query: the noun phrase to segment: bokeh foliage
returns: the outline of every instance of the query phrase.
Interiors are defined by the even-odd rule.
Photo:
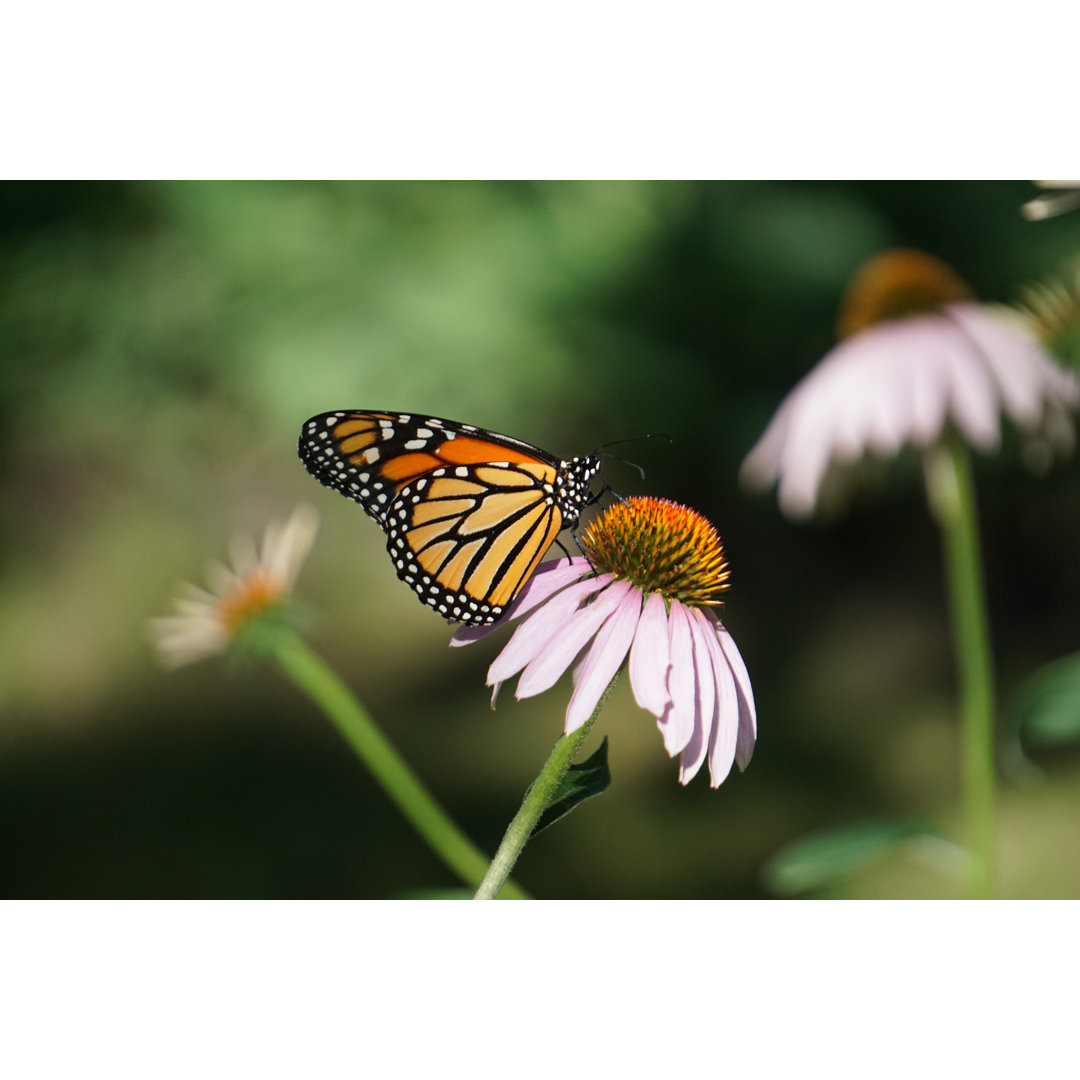
[[[493,645],[447,650],[447,627],[419,606],[387,566],[382,537],[357,507],[312,483],[294,454],[301,421],[333,407],[375,407],[434,413],[490,427],[568,454],[648,431],[672,435],[620,449],[648,474],[609,461],[604,475],[616,489],[685,500],[717,523],[734,566],[726,619],[751,669],[762,733],[751,769],[712,792],[701,779],[681,790],[654,726],[620,686],[592,738],[609,737],[612,786],[530,845],[517,876],[541,896],[767,896],[761,869],[777,850],[802,835],[874,818],[917,818],[956,831],[956,751],[951,663],[937,541],[910,461],[867,471],[847,512],[805,527],[783,521],[772,498],[748,496],[736,484],[737,467],[787,389],[831,346],[838,295],[861,259],[889,245],[920,246],[949,261],[985,299],[1005,301],[1080,250],[1080,215],[1030,225],[1018,215],[1027,183],[420,183],[3,184],[0,188],[0,551],[0,892],[9,896],[384,896],[454,885],[319,717],[270,671],[213,662],[165,677],[151,663],[144,619],[164,610],[177,578],[197,579],[236,529],[257,532],[302,499],[320,509],[324,527],[300,583],[315,646],[343,673],[458,820],[491,851],[560,730],[566,688],[517,704],[507,692],[493,714],[482,682]],[[1034,667],[1076,650],[1080,623],[1080,468],[1073,459],[1039,479],[1024,471],[1011,440],[998,457],[978,461],[994,641],[1004,701]],[[1080,808],[1080,758],[1070,748],[1019,747],[1003,724],[1002,873],[1007,895],[1080,895],[1080,868],[1069,858]],[[899,856],[832,888],[827,895],[954,895],[958,885]]]

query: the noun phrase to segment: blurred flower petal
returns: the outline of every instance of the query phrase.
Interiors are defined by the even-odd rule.
[[[974,447],[988,452],[999,445],[1002,412],[1025,430],[1058,423],[1063,406],[1074,410],[1080,403],[1080,379],[1059,367],[1032,337],[986,308],[973,303],[955,303],[939,312],[879,323],[840,343],[791,391],[742,465],[741,477],[748,486],[765,487],[777,481],[780,506],[790,517],[805,517],[814,510],[827,470],[833,465],[851,462],[869,452],[891,455],[908,443],[924,448],[942,437],[949,420]]]

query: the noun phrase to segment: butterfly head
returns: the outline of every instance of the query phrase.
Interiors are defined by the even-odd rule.
[[[599,494],[591,491],[592,481],[600,471],[601,463],[599,453],[559,462],[559,500],[564,516],[564,527],[574,528],[582,511],[597,500]]]

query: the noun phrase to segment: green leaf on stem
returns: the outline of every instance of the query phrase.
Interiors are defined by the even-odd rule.
[[[586,799],[599,794],[609,786],[611,778],[607,762],[607,737],[605,736],[599,748],[583,762],[570,765],[547,808],[541,814],[533,831],[533,836],[563,817]]]
[[[823,886],[866,867],[896,848],[916,838],[935,834],[924,825],[908,820],[888,820],[858,825],[816,834],[792,843],[775,854],[766,864],[762,873],[766,888],[779,895],[790,896]]]
[[[1044,666],[1026,681],[1018,695],[1012,709],[1014,722],[1023,737],[1042,745],[1060,745],[1080,739],[1080,652]]]

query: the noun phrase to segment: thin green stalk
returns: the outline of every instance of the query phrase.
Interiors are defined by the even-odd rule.
[[[560,738],[538,776],[526,792],[521,807],[511,822],[474,899],[481,900],[495,898],[532,834],[541,815],[551,802],[571,764],[618,680],[617,672],[602,695],[592,715],[578,730]]]
[[[487,857],[460,830],[356,700],[342,680],[298,638],[284,634],[272,652],[288,678],[320,706],[396,805],[448,867],[473,889],[482,881],[488,866]],[[503,898],[525,899],[529,896],[513,882],[506,882],[502,889]]]
[[[995,856],[994,841],[995,768],[994,763],[994,692],[988,617],[986,609],[975,494],[969,454],[958,441],[940,445],[927,453],[925,467],[930,506],[943,534],[946,574],[961,690],[962,736],[962,786],[971,862],[969,887],[972,898],[992,898],[994,891]]]

